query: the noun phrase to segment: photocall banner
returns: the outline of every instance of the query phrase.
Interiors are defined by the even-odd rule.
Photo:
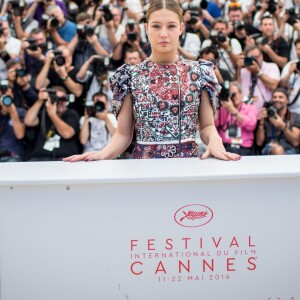
[[[0,258],[1,300],[115,300],[123,299],[138,300],[168,299],[209,300],[299,300],[300,254],[300,223],[299,178],[280,178],[276,179],[223,180],[174,182],[144,182],[97,184],[21,186],[0,186]]]

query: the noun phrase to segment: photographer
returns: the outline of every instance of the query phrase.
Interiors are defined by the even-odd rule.
[[[70,51],[66,46],[61,46],[54,50],[49,50],[46,55],[44,66],[38,75],[36,80],[35,87],[38,90],[45,88],[49,86],[60,86],[65,88],[70,94],[74,94],[76,98],[74,107],[72,103],[72,108],[75,108],[80,114],[82,111],[82,100],[80,97],[83,91],[83,86],[77,81],[76,76],[79,70],[73,67],[72,62],[72,56]]]
[[[298,38],[295,42],[296,53],[298,58],[297,60],[290,61],[283,69],[282,71],[280,83],[280,87],[287,89],[289,96],[290,101],[289,106],[289,111],[293,112],[298,113],[300,114],[300,38]]]
[[[72,22],[66,19],[64,16],[63,12],[59,6],[54,4],[55,5],[50,5],[46,10],[46,15],[43,15],[44,19],[46,16],[43,22],[47,22],[46,28],[51,35],[52,38],[54,42],[57,46],[62,45],[67,45],[72,39],[76,34],[76,25]],[[47,15],[49,17],[47,21]]]
[[[262,52],[259,47],[255,45],[248,48],[244,51],[244,56],[241,56],[238,62],[238,74],[239,82],[241,83],[243,95],[246,97],[245,101],[251,103],[253,102],[257,108],[259,112],[263,106],[266,101],[271,98],[272,90],[276,89],[279,83],[280,77],[280,72],[278,66],[274,63],[268,63],[263,60],[263,56]]]
[[[257,11],[253,19],[253,25],[254,27],[259,28],[262,20],[264,16],[268,16],[273,17],[275,29],[280,28],[282,21],[281,14],[283,10],[284,5],[282,2],[279,4],[280,1],[276,0],[262,0],[260,9]],[[276,21],[276,26],[275,24]]]
[[[254,35],[261,34],[261,32],[257,29],[250,23],[246,22],[243,21],[243,16],[242,7],[240,6],[229,6],[228,18],[229,22],[228,30],[229,34],[229,38],[234,38],[238,40],[241,45],[242,49],[244,50],[246,46],[251,46],[247,43],[247,39],[249,39],[249,36]]]
[[[17,107],[27,107],[31,106],[35,102],[37,98],[37,94],[32,84],[32,76],[27,72],[25,68],[24,62],[20,57],[15,57],[7,62],[6,66],[7,66],[8,73],[7,78],[13,95],[14,103]]]
[[[35,144],[32,153],[31,161],[60,160],[66,156],[80,153],[79,152],[78,142],[79,124],[79,116],[76,111],[67,108],[68,97],[64,88],[60,87],[54,87],[51,90],[41,89],[38,96],[38,99],[32,107],[28,111],[25,116],[24,122],[27,127],[35,127],[37,130],[37,134]]]
[[[146,59],[148,57],[146,53],[147,49],[147,45],[143,42],[142,41],[140,35],[140,29],[138,25],[132,20],[130,20],[128,24],[126,26],[126,31],[121,37],[120,41],[115,49],[113,53],[112,59],[112,63],[115,68],[116,66],[116,68],[120,66],[124,63],[125,55],[126,51],[130,48],[131,48],[139,52],[142,61]]]
[[[98,36],[103,38],[109,41],[112,50],[115,49],[115,48],[117,44],[120,40],[122,35],[125,31],[125,26],[121,24],[121,15],[120,10],[116,7],[110,8],[109,5],[102,5],[97,11],[95,20],[99,26],[97,26],[96,32]]]
[[[258,146],[263,146],[262,153],[264,155],[272,155],[295,154],[299,153],[298,149],[300,141],[300,115],[288,112],[288,95],[285,89],[279,88],[273,91],[272,97],[272,101],[262,108],[260,116],[260,120],[256,135],[256,142]]]
[[[109,86],[108,81],[108,72],[110,65],[109,58],[103,58],[97,55],[93,55],[84,63],[77,74],[76,78],[79,82],[84,83],[87,91],[86,99],[92,99],[93,95],[98,92],[105,94],[108,100],[112,100],[112,92]]]
[[[117,122],[113,114],[107,112],[107,108],[108,104],[106,95],[101,93],[97,93],[93,95],[92,103],[86,102],[85,114],[80,120],[80,128],[81,126],[79,137],[80,142],[84,147],[83,152],[92,151],[98,151],[105,147],[116,130]]]
[[[28,8],[28,7],[27,3],[23,0],[13,0],[9,2],[7,18],[10,24],[10,31],[12,36],[17,38],[21,40],[22,39],[28,37],[31,31],[39,26],[38,22],[30,17],[27,16]]]
[[[208,28],[204,25],[203,20],[203,12],[201,8],[200,7],[196,7],[189,5],[189,9],[184,11],[183,15],[183,19],[185,26],[185,31],[191,33],[196,34],[201,40],[208,39],[209,39],[210,35]]]
[[[218,67],[219,57],[219,56],[218,52],[216,48],[211,46],[212,47],[207,47],[201,50],[200,54],[200,58],[211,62],[214,64],[214,71],[217,78],[219,84],[221,84],[225,81],[230,81],[231,79],[230,73],[226,70],[222,69]]]
[[[52,5],[58,5],[61,9],[63,13],[64,17],[67,17],[67,11],[66,6],[64,2],[59,0],[34,0],[34,1],[30,3],[30,6],[28,12],[28,17],[29,17],[33,18],[39,22],[41,21],[43,13],[44,15],[45,13],[47,8]]]
[[[100,41],[95,33],[95,28],[91,25],[92,19],[89,14],[83,12],[77,15],[76,19],[77,29],[77,33],[68,45],[68,47],[73,55],[73,59],[74,67],[79,69],[91,56],[97,54],[103,56],[109,56],[109,49],[105,49],[101,44]]]
[[[292,8],[286,9],[284,16],[283,16],[281,25],[279,29],[278,36],[282,37],[288,42],[290,59],[293,60],[298,58],[294,44],[294,43],[300,36],[300,8],[297,9],[293,7]]]
[[[22,108],[17,108],[13,102],[13,97],[10,88],[3,93],[1,91],[0,102],[0,162],[11,162],[22,161],[24,156],[24,144],[23,139],[25,135],[25,126],[23,122],[26,110]]]
[[[243,103],[243,96],[240,85],[236,82],[232,82],[228,91],[224,85],[223,85],[220,97],[221,103],[221,107],[217,112],[215,121],[216,127],[221,137],[226,150],[235,153],[245,156],[246,155],[253,155],[254,133],[257,121],[257,109],[254,105]]]
[[[26,68],[26,69],[35,79],[39,73],[44,65],[45,57],[49,47],[48,43],[46,39],[46,35],[44,29],[39,28],[32,30],[29,38],[22,41],[22,47]]]
[[[185,58],[191,60],[196,60],[198,57],[200,49],[201,42],[199,36],[190,30],[187,33],[187,29],[189,26],[193,26],[199,22],[201,23],[203,27],[205,27],[198,16],[198,12],[197,10],[196,15],[191,16],[191,12],[187,10],[184,14],[183,18],[184,24],[183,31],[180,37],[180,41],[178,46],[178,50],[179,54],[183,56]],[[209,37],[209,32],[206,28],[208,35]]]
[[[11,58],[12,58],[19,55],[21,50],[21,41],[11,36],[10,32],[9,23],[7,20],[3,20],[1,21],[0,22],[0,59],[6,62]]]
[[[289,56],[289,48],[287,43],[284,38],[280,37],[275,38],[275,27],[274,20],[270,15],[262,17],[261,22],[260,28],[262,32],[262,38],[255,41],[263,52],[264,61],[269,62],[273,62],[277,64],[281,69],[288,62]]]
[[[228,39],[228,22],[222,19],[216,19],[213,25],[213,29],[211,32],[211,36],[209,40],[205,40],[202,45],[202,49],[209,46],[214,46],[218,49],[219,57],[219,67],[226,70],[230,73],[231,77],[234,78],[236,73],[235,65],[236,65],[240,54],[242,53],[242,49],[240,43],[235,39]]]

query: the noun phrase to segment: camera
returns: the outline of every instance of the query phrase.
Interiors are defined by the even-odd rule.
[[[129,32],[128,34],[127,32],[127,37],[130,42],[133,42],[137,40],[137,33],[135,32]]]
[[[26,48],[32,51],[37,51],[39,46],[36,42],[36,39],[32,38],[27,38],[25,41],[29,43],[29,46]]]
[[[131,19],[130,19],[129,18],[127,25],[130,31],[134,31],[135,23],[136,25],[135,20]]]
[[[244,65],[245,67],[249,67],[249,66],[253,65],[253,63],[255,59],[251,56],[248,56],[244,58]]]
[[[234,21],[233,24],[234,30],[239,31],[243,30],[244,28],[245,30],[245,25],[243,21]]]
[[[12,97],[11,97],[7,95],[3,95],[0,97],[0,101],[2,105],[6,106],[10,106],[13,102],[13,101]]]
[[[28,74],[27,73],[25,69],[19,68],[21,69],[16,69],[15,73],[16,71],[16,76],[19,77],[23,78],[24,77]]]
[[[267,10],[270,14],[274,14],[277,8],[278,0],[268,0],[267,2],[268,6]]]
[[[198,21],[199,15],[199,11],[195,10],[190,10],[190,17],[191,15],[189,22],[190,24],[195,25]]]
[[[222,101],[228,101],[229,95],[230,97],[230,91],[229,93],[230,87],[230,82],[228,81],[224,81],[221,85],[222,88],[220,93],[219,95],[219,99]]]
[[[51,19],[48,15],[44,14],[43,13],[41,20],[41,27],[45,29],[47,29],[47,25],[50,19],[50,27],[54,29],[57,29],[59,26],[59,22],[55,17],[51,17]]]
[[[288,24],[292,26],[300,19],[299,14],[299,10],[297,13],[294,7],[293,7],[289,9],[286,9],[285,13],[289,15],[289,17],[287,21]]]
[[[57,103],[59,101],[69,102],[73,102],[72,99],[73,94],[72,96],[72,94],[70,95],[58,97],[56,93],[56,90],[52,88],[47,88],[49,89],[46,89],[47,94],[48,93],[50,100],[52,104]]]
[[[214,44],[222,43],[226,42],[227,39],[225,35],[221,32],[217,32],[216,30],[212,30],[210,36],[210,38]]]
[[[300,57],[297,63],[296,62],[296,67],[299,72],[300,72]]]
[[[9,87],[9,83],[8,80],[0,80],[0,92],[3,94],[5,94],[7,91]]]
[[[13,11],[13,15],[17,17],[21,16],[22,15],[25,4],[24,1],[20,0],[9,0],[9,2],[8,2],[11,6]]]
[[[270,102],[265,102],[264,105],[265,109],[266,107],[268,119],[269,118],[271,117],[276,118],[277,113],[277,109],[274,106],[274,102],[272,101],[268,101]]]
[[[208,5],[208,1],[206,0],[202,0],[200,3],[200,8],[203,9],[207,9]]]
[[[260,37],[255,40],[255,41],[257,45],[267,45],[268,43],[268,38],[266,37]]]
[[[104,18],[106,22],[108,22],[112,20],[113,20],[113,16],[110,10],[109,5],[102,5],[102,6],[98,8],[101,12],[102,10],[104,14]]]
[[[108,57],[104,58],[94,58],[92,63],[94,72],[96,76],[101,76],[105,74],[106,74],[109,69],[110,63],[110,61]]]
[[[55,55],[54,59],[56,63],[58,66],[62,66],[64,65],[66,61],[64,57],[62,55],[62,51],[57,49],[55,50],[53,50],[53,54]]]
[[[262,9],[262,2],[258,1],[256,1],[255,4],[256,11],[258,11]]]
[[[95,31],[93,26],[88,24],[89,25],[84,26],[84,25],[79,24],[75,27],[77,28],[77,32],[78,36],[83,38],[87,36],[91,37],[92,36],[93,36]]]
[[[99,101],[94,104],[93,101],[87,101],[86,104],[87,114],[88,112],[89,117],[95,117],[96,115],[96,113],[100,113],[104,111],[105,109],[105,104],[103,102]]]

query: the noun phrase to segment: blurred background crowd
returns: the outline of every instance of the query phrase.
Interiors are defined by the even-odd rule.
[[[117,68],[125,63],[133,66],[150,57],[151,48],[144,30],[145,13],[149,3],[145,0],[78,0],[74,1],[48,0],[5,0],[1,2],[0,25],[0,162],[58,160],[63,157],[88,151],[100,150],[107,144],[117,127],[117,121],[111,111],[112,92],[107,81]],[[180,1],[184,14],[184,30],[177,50],[181,56],[190,60],[206,59],[213,63],[216,76],[223,88],[220,97],[220,105],[216,113],[216,126],[227,150],[244,155],[299,154],[300,131],[300,0],[242,0],[238,1],[216,0]],[[132,146],[119,158],[130,158]],[[200,150],[205,147],[199,139]]]

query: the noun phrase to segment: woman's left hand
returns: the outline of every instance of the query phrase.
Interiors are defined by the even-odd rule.
[[[208,144],[205,153],[199,158],[201,159],[205,159],[211,156],[222,160],[228,160],[226,161],[232,160],[236,161],[241,159],[241,156],[238,154],[227,152],[224,147],[224,146],[220,137],[215,137],[217,138],[213,138]]]

